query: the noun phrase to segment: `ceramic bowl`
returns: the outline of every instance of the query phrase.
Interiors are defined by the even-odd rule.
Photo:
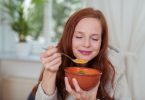
[[[100,79],[101,75],[102,74],[99,70],[90,68],[82,67],[67,67],[69,68],[65,68],[65,76],[68,77],[68,80],[72,88],[74,88],[72,81],[73,77],[74,78],[78,81],[78,83],[81,89],[86,90],[87,90],[91,89],[96,86]]]

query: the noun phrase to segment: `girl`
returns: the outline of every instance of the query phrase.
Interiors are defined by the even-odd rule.
[[[65,26],[64,29],[62,36],[57,46],[57,47],[50,46],[48,49],[41,54],[41,61],[44,66],[44,68],[40,76],[40,78],[38,84],[34,89],[33,91],[34,95],[36,92],[35,99],[38,100],[98,100],[96,99],[103,100],[131,100],[128,90],[123,68],[120,68],[120,61],[116,62],[113,62],[113,56],[119,57],[118,54],[111,50],[108,50],[108,29],[106,21],[104,16],[101,11],[97,10],[95,10],[92,8],[85,8],[76,12],[70,17]],[[102,74],[100,81],[94,88],[88,91],[85,91],[80,88],[78,83],[76,79],[73,79],[73,83],[75,87],[75,89],[71,88],[67,78],[64,73],[64,68],[71,66],[76,66],[75,63],[74,63],[64,56],[61,56],[60,52],[64,53],[74,58],[80,59],[84,59],[88,61],[89,62],[83,66],[93,68],[100,70]],[[118,58],[118,61],[122,59]]]

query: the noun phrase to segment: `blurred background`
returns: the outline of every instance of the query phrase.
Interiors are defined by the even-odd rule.
[[[92,7],[101,10],[104,14],[107,20],[109,28],[109,45],[117,49],[122,56],[124,64],[119,66],[125,69],[125,72],[127,80],[132,97],[133,100],[144,100],[145,96],[144,95],[145,91],[144,87],[145,81],[144,75],[145,65],[144,58],[145,60],[145,19],[145,0],[0,0],[0,100],[27,100],[28,97],[34,85],[36,84],[42,68],[42,64],[40,62],[39,55],[43,50],[43,49],[50,45],[56,45],[61,35],[65,23],[68,18],[72,13],[81,8],[88,7]],[[115,60],[120,60],[119,58]]]

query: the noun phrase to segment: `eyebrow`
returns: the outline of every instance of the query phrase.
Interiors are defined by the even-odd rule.
[[[85,32],[76,31],[74,32],[83,34]]]
[[[78,33],[84,34],[86,32],[74,31]],[[94,33],[93,34],[93,35],[97,35],[98,36],[100,34]]]

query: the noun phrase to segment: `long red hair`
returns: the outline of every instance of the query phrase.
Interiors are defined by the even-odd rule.
[[[110,97],[108,92],[106,91],[105,86],[107,86],[111,82],[113,89],[113,84],[115,73],[114,67],[113,66],[109,60],[107,55],[108,43],[108,28],[107,23],[104,16],[102,12],[98,10],[94,10],[93,8],[85,8],[76,12],[71,16],[70,17],[66,23],[64,29],[62,36],[57,46],[59,52],[62,52],[72,57],[73,58],[75,58],[73,54],[72,47],[72,39],[75,28],[77,24],[81,19],[86,18],[95,18],[100,20],[102,28],[102,41],[100,50],[99,54],[86,65],[86,67],[94,68],[99,69],[102,73],[101,79],[100,80],[100,84],[96,98],[103,100],[113,100],[113,97]],[[56,86],[58,90],[58,94],[59,98],[62,98],[62,100],[66,100],[64,99],[68,96],[68,92],[65,89],[64,76],[65,76],[64,72],[64,68],[71,66],[77,66],[67,58],[63,56],[62,57],[62,64],[61,64],[57,73],[56,82]],[[33,90],[33,94],[35,94],[37,90],[38,84]],[[39,83],[42,79],[43,75],[43,70],[40,76],[39,81]]]

